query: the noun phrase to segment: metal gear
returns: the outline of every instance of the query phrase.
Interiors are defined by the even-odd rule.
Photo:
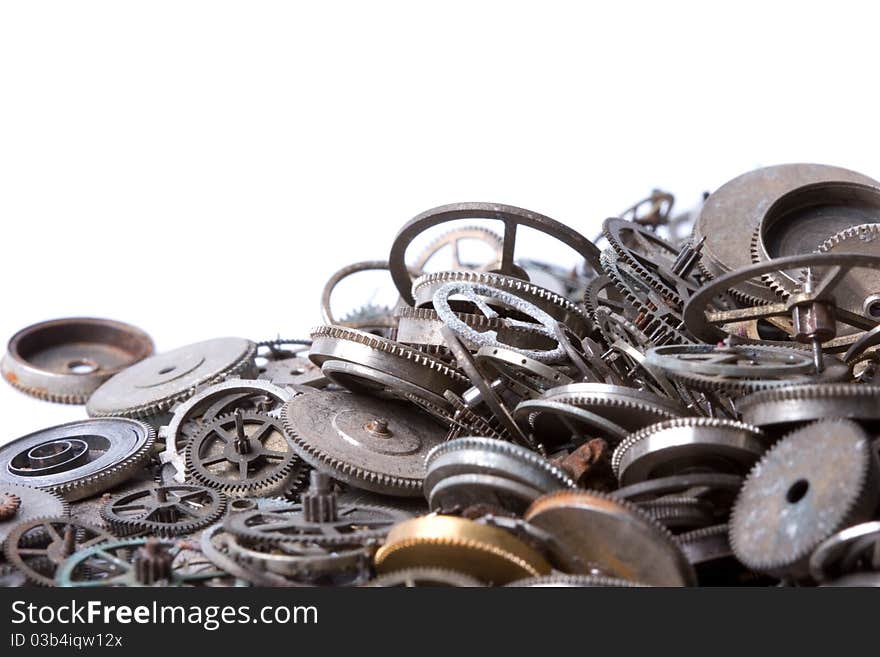
[[[631,435],[616,448],[612,458],[612,467],[622,487],[654,478],[700,472],[715,472],[745,475],[766,450],[766,439],[759,428],[739,422],[710,418],[695,417],[670,420],[647,427]]]
[[[284,430],[281,420],[265,413],[238,410],[230,414],[220,416],[206,425],[189,443],[186,454],[187,473],[199,484],[219,490],[232,497],[257,496],[271,496],[284,493],[294,487],[305,473],[305,469]]]
[[[809,561],[810,574],[815,581],[823,583],[864,570],[880,572],[880,521],[874,520],[850,526],[834,534],[821,543],[813,552]]]
[[[436,292],[445,285],[455,283],[469,283],[486,286],[513,294],[550,315],[553,319],[566,325],[579,337],[589,334],[592,327],[588,313],[583,307],[556,293],[521,279],[496,273],[464,271],[450,271],[426,274],[413,281],[412,290],[416,308],[433,307],[433,299]],[[473,314],[475,309],[471,303],[454,304],[452,310]]]
[[[232,378],[223,382],[201,388],[187,400],[175,406],[167,424],[159,428],[158,437],[165,447],[159,455],[159,460],[168,470],[162,477],[166,483],[184,483],[186,474],[185,449],[188,442],[206,426],[222,415],[233,413],[236,409],[249,411],[264,412],[276,417],[282,405],[297,393],[292,387],[277,385],[267,381]]]
[[[528,449],[503,441],[488,438],[466,437],[443,443],[433,448],[425,458],[426,476],[424,482],[424,493],[432,510],[451,511],[455,509],[463,509],[479,504],[489,505],[520,513],[541,495],[560,489],[574,488],[575,484],[565,472],[548,460]]]
[[[737,559],[753,570],[797,580],[807,577],[809,557],[818,545],[848,524],[870,519],[877,506],[878,498],[877,459],[870,436],[856,423],[845,420],[823,420],[806,426],[787,435],[756,464],[745,482],[733,509],[730,525],[730,541]]]
[[[462,374],[439,359],[394,341],[359,331],[337,326],[321,326],[312,332],[313,344],[309,356],[335,382],[354,391],[380,392],[390,396],[405,399],[407,394],[414,394],[440,406],[446,405],[442,394],[447,390],[462,392],[467,386],[467,380]],[[337,364],[345,364],[353,367],[327,368]]]
[[[7,536],[4,546],[6,559],[27,577],[29,581],[41,586],[55,586],[57,571],[65,559],[81,550],[114,539],[112,535],[100,529],[66,517],[51,517],[30,519],[17,524]]]
[[[553,554],[557,563],[564,572],[589,575],[596,569],[607,575],[655,586],[687,586],[695,583],[695,576],[691,566],[668,530],[630,503],[593,491],[562,491],[543,496],[534,502],[523,515],[526,522],[547,532],[554,540]]]
[[[240,338],[218,338],[185,346],[147,358],[117,374],[100,386],[89,399],[85,409],[91,417],[113,416],[139,418],[153,418],[167,411],[174,405],[191,397],[199,386],[217,383],[231,377],[256,378],[254,359],[256,352],[256,343]]]
[[[190,542],[175,542],[153,538],[142,538],[111,541],[79,550],[65,561],[57,571],[57,585],[62,587],[173,586],[191,586],[208,584],[213,580],[229,578],[226,572],[219,570],[206,558],[200,554],[198,546]]]
[[[7,521],[16,515],[21,505],[21,499],[15,493],[5,490],[0,490],[0,523]]]
[[[154,347],[151,338],[143,331],[133,326],[113,320],[93,318],[67,318],[47,321],[29,326],[17,332],[9,341],[7,351],[0,364],[0,373],[9,384],[28,395],[51,402],[71,404],[85,404],[91,394],[105,381],[125,368],[151,355]]]
[[[444,441],[446,433],[440,425],[427,416],[413,413],[411,405],[343,392],[327,392],[301,395],[286,403],[281,414],[284,427],[300,457],[312,466],[354,486],[382,494],[402,496],[420,496],[425,475],[424,458],[433,447]]]
[[[549,574],[550,566],[541,554],[505,530],[459,517],[436,515],[430,515],[405,521],[394,526],[388,534],[385,544],[377,552],[375,558],[376,569],[380,574],[416,567],[438,567],[449,568],[495,584],[504,584],[526,577]]]
[[[744,422],[766,429],[828,418],[847,418],[864,422],[880,422],[880,386],[848,383],[822,383],[773,388],[753,393],[740,399],[736,404]]]
[[[156,431],[140,421],[124,418],[97,418],[63,424],[36,432],[14,440],[0,447],[0,487],[5,483],[16,483],[53,491],[70,501],[88,497],[119,484],[144,465],[150,457]]]
[[[100,512],[104,521],[114,534],[121,536],[143,533],[163,537],[191,534],[213,523],[223,516],[227,507],[226,497],[221,492],[207,487],[188,485],[161,485],[118,496],[106,502]]]

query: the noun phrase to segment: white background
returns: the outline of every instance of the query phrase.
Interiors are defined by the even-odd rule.
[[[2,230],[0,340],[38,320],[74,315],[108,316],[137,324],[153,335],[160,350],[220,335],[300,336],[319,321],[317,297],[332,271],[355,260],[384,259],[398,226],[424,209],[453,201],[482,200],[520,205],[562,220],[592,237],[604,217],[618,213],[657,186],[676,193],[681,210],[737,174],[759,166],[790,161],[822,161],[880,176],[877,130],[878,18],[874,3],[488,2],[162,2],[28,2],[0,3],[0,226]],[[84,416],[83,409],[36,402],[0,385],[1,442],[33,429]]]

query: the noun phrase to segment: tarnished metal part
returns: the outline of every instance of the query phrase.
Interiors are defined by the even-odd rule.
[[[139,328],[114,320],[94,318],[66,318],[41,322],[18,331],[8,342],[7,351],[0,364],[0,373],[9,384],[27,394],[48,401],[71,404],[85,404],[89,397],[102,383],[129,366],[153,354],[154,347],[152,339]]]

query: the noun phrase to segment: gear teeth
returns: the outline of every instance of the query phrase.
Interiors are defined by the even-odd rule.
[[[440,360],[400,343],[368,333],[336,325],[324,325],[316,328],[311,332],[312,339],[327,338],[356,342],[375,350],[411,361],[435,371],[464,386],[470,386],[467,378],[457,370]]]
[[[848,525],[868,519],[875,511],[880,493],[880,477],[878,473],[877,455],[869,435],[854,421],[843,419],[831,419],[810,423],[787,434],[772,447],[753,467],[746,478],[731,512],[728,535],[731,548],[737,559],[752,571],[801,579],[807,575],[805,561],[822,541]],[[756,555],[751,549],[751,534],[747,540],[742,534],[744,517],[751,509],[744,509],[747,491],[772,463],[779,458],[780,452],[791,451],[790,445],[810,439],[809,450],[803,450],[804,455],[821,449],[817,442],[838,434],[833,426],[862,435],[858,440],[865,443],[862,463],[855,481],[849,481],[851,494],[845,505],[837,509],[820,509],[823,518],[821,532],[817,533],[800,548],[775,558],[766,554]],[[793,470],[792,457],[787,455],[785,464],[789,472]],[[811,532],[817,532],[817,526],[799,524],[799,528],[804,526]],[[848,452],[854,459],[859,456],[855,449]],[[822,425],[820,434],[812,435],[818,425]],[[832,476],[836,473],[826,472],[825,476]]]
[[[866,223],[849,227],[831,236],[815,250],[821,253],[834,251],[838,247],[846,242],[854,239],[863,240],[867,237],[870,237],[872,241],[880,236],[880,223]]]
[[[20,392],[29,396],[46,402],[70,405],[84,405],[88,400],[89,395],[72,395],[74,394],[62,395],[48,392],[46,389],[27,386],[12,378],[6,377],[5,379],[7,383]]]
[[[719,429],[729,429],[751,433],[757,439],[763,441],[766,437],[762,430],[752,425],[742,422],[717,418],[701,417],[682,417],[653,424],[631,434],[617,446],[612,456],[611,463],[614,474],[619,478],[620,474],[620,466],[625,453],[635,445],[653,434],[670,429],[705,427]]]
[[[573,575],[560,573],[539,577],[527,578],[510,583],[504,586],[510,588],[537,587],[585,587],[616,588],[634,588],[649,587],[650,585],[623,579],[600,575]]]
[[[114,499],[101,506],[99,513],[108,528],[117,536],[124,537],[147,533],[163,538],[169,538],[193,533],[212,524],[224,516],[227,508],[227,499],[222,492],[206,487],[188,486],[193,489],[188,493],[197,493],[199,487],[206,493],[214,496],[215,508],[199,519],[168,522],[120,517],[113,510]],[[127,497],[141,491],[136,491],[121,497]]]
[[[250,342],[248,348],[242,356],[225,368],[219,371],[213,376],[206,380],[191,386],[185,390],[159,400],[126,409],[118,409],[110,413],[94,412],[89,414],[93,417],[124,417],[132,419],[150,420],[169,411],[176,405],[192,397],[200,389],[207,386],[222,382],[230,378],[248,378],[243,376],[253,369],[257,348],[257,343]]]
[[[198,466],[193,456],[197,451],[201,443],[213,429],[215,425],[227,424],[234,421],[234,414],[226,414],[217,417],[214,421],[206,425],[190,442],[186,450],[185,460],[188,477],[200,485],[220,491],[231,497],[269,497],[287,492],[302,475],[303,463],[292,449],[287,460],[271,467],[268,473],[240,483],[230,483],[218,480],[205,474]],[[245,421],[258,417],[281,425],[275,427],[290,443],[290,437],[278,419],[266,414],[249,412],[243,414]]]
[[[507,455],[526,462],[530,465],[543,471],[552,476],[562,487],[572,489],[576,488],[575,482],[561,469],[546,459],[534,452],[505,441],[481,437],[463,437],[455,440],[442,443],[434,447],[427,455],[425,460],[426,468],[430,469],[432,463],[438,458],[451,452],[466,450],[481,450],[494,452]]]
[[[558,294],[524,280],[493,273],[462,270],[449,271],[425,274],[414,281],[412,287],[413,296],[417,296],[416,291],[421,287],[452,282],[468,282],[487,285],[493,287],[519,295],[542,300],[560,308],[569,314],[577,316],[589,326],[589,318],[585,309],[566,298]]]

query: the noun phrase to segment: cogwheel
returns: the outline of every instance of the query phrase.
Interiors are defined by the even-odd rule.
[[[762,427],[817,420],[827,418],[846,418],[863,421],[880,421],[880,386],[874,385],[847,383],[817,383],[819,384],[794,385],[763,390],[743,397],[736,404],[744,422]]]
[[[774,446],[752,469],[733,508],[730,524],[730,541],[734,554],[746,567],[759,572],[796,579],[809,575],[808,560],[814,549],[823,541],[843,527],[869,519],[876,508],[879,495],[876,458],[870,436],[855,422],[836,419],[816,422],[790,433]]]
[[[51,427],[14,440],[0,447],[0,483],[15,483],[53,491],[69,501],[85,498],[111,488],[127,479],[149,459],[156,434],[155,430],[143,422],[126,418],[96,418]]]
[[[657,273],[644,265],[641,259],[648,256],[668,260],[668,266],[672,265],[678,255],[678,250],[657,235],[634,224],[620,219],[613,218],[606,220],[603,224],[603,234],[619,259],[633,271],[638,279],[659,294],[664,301],[671,306],[680,309],[684,302],[679,293],[660,278]],[[654,252],[642,254],[636,252],[625,244],[620,234],[622,230],[629,230],[639,235],[643,241],[650,241],[651,245],[642,244],[646,249]],[[695,288],[697,283],[691,283]]]
[[[198,387],[219,382],[231,377],[256,378],[254,359],[256,352],[256,343],[242,338],[217,338],[183,347],[147,358],[117,374],[99,387],[89,399],[86,409],[91,417],[113,416],[117,417],[152,418],[171,409],[174,405],[191,397]]]
[[[760,279],[764,286],[779,298],[786,299],[792,294],[794,283],[777,272],[760,274]],[[753,264],[758,264],[766,261],[761,244],[761,225],[754,229],[750,242],[750,256]],[[749,305],[766,305],[770,302],[735,288],[729,290],[732,296]]]
[[[415,392],[439,403],[443,403],[442,395],[448,388],[461,392],[470,386],[468,379],[457,370],[441,360],[398,342],[353,329],[332,325],[325,325],[312,330],[313,345],[309,357],[317,366],[339,362],[353,365],[358,371],[350,375],[334,375],[343,387],[359,388],[366,387],[374,392],[378,385],[387,393],[404,398],[407,392]],[[361,369],[368,370],[369,374],[360,374]]]
[[[100,529],[66,517],[40,517],[18,523],[8,535],[4,545],[4,550],[7,561],[18,569],[34,584],[51,587],[56,585],[55,574],[66,559],[77,551],[114,539],[112,535]]]
[[[444,568],[416,567],[399,570],[376,577],[362,586],[369,587],[380,587],[384,588],[399,587],[413,588],[418,587],[481,587],[485,586],[481,581],[464,573]]]
[[[591,574],[595,569],[613,576],[657,586],[687,586],[695,583],[695,574],[668,529],[630,502],[595,491],[566,490],[547,494],[536,500],[523,515],[526,522],[548,533],[553,540],[553,553],[561,569],[571,574]]]
[[[453,269],[470,269],[483,270],[487,268],[494,268],[501,260],[502,256],[503,240],[498,234],[491,230],[480,226],[465,226],[460,228],[447,231],[432,240],[422,251],[412,266],[415,271],[423,271],[426,264],[445,246],[453,246]],[[460,253],[458,247],[458,242],[463,240],[477,240],[486,243],[493,249],[494,259],[482,266],[477,267],[464,264],[460,260]]]
[[[591,323],[585,308],[556,293],[523,280],[499,274],[459,270],[426,274],[413,281],[412,291],[417,307],[430,307],[433,302],[434,293],[445,284],[462,282],[488,286],[512,293],[531,303],[551,315],[555,319],[564,323],[579,337],[586,335],[591,331]]]
[[[557,573],[545,576],[522,579],[505,585],[506,587],[523,588],[547,587],[552,588],[580,588],[584,587],[621,588],[646,587],[648,585],[628,580],[600,575],[574,575]]]
[[[188,474],[199,484],[222,491],[231,497],[255,496],[266,497],[282,494],[297,484],[304,472],[304,468],[283,428],[281,420],[265,413],[237,410],[233,413],[220,416],[206,425],[189,443],[186,453],[186,466]]]
[[[132,492],[107,501],[100,510],[100,515],[115,535],[122,536],[143,533],[163,537],[191,534],[215,522],[226,512],[227,499],[221,492],[205,487],[189,485],[163,485]]]
[[[323,392],[301,395],[287,402],[280,413],[284,428],[301,458],[315,468],[355,487],[383,494],[407,497],[420,496],[425,474],[424,458],[430,449],[444,440],[446,432],[435,421],[421,414],[412,414],[409,404],[342,392]]]
[[[382,542],[393,525],[411,518],[410,514],[390,507],[350,504],[340,504],[331,517],[319,518],[311,517],[307,506],[302,504],[288,504],[273,508],[230,515],[223,523],[224,529],[249,545],[265,547],[282,547],[286,544],[316,545],[324,547],[361,545],[374,546]]]
[[[362,324],[376,321],[377,319],[382,320],[392,315],[393,309],[387,306],[369,303],[356,308],[340,318],[340,323],[345,324]]]
[[[21,505],[21,498],[12,492],[0,489],[0,522],[7,521],[16,515]]]
[[[850,252],[876,254],[880,248],[880,244],[873,243],[880,237],[880,223],[867,223],[849,227],[831,236],[817,248],[817,252]]]
[[[701,470],[744,475],[765,450],[764,446],[765,436],[757,427],[736,421],[704,417],[684,417],[657,423],[632,434],[615,449],[612,458],[612,469],[623,487],[647,479],[678,474],[677,470],[695,472]]]
[[[647,288],[633,271],[624,263],[619,262],[615,253],[610,250],[604,250],[601,257],[603,267],[619,292],[624,298],[625,305],[635,310],[631,321],[641,331],[652,338],[654,343],[690,342],[682,332],[683,324],[681,314],[681,304],[671,299],[659,296],[656,292]]]
[[[40,517],[59,517],[69,515],[70,509],[69,504],[56,493],[49,491],[18,484],[6,483],[0,483],[0,501],[5,500],[5,506],[7,513],[12,510],[11,514],[4,518],[0,518],[0,545],[17,523]]]
[[[677,418],[685,415],[684,409],[676,402],[651,393],[621,386],[599,383],[577,383],[550,389],[541,398],[568,404],[599,413],[621,426],[633,432],[653,423]]]

